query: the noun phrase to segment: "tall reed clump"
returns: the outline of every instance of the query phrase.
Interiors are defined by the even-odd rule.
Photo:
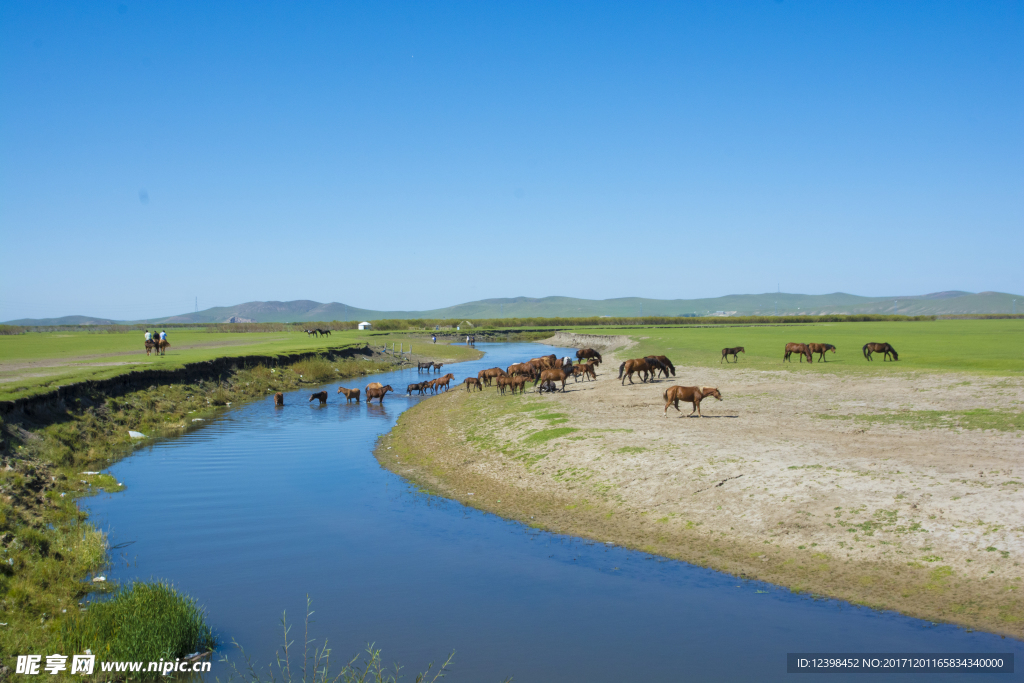
[[[137,582],[118,589],[110,600],[91,604],[87,611],[73,616],[63,623],[62,637],[63,651],[78,653],[88,649],[101,660],[122,660],[145,661],[172,660],[197,652],[212,651],[216,644],[211,628],[207,625],[203,610],[198,607],[195,600],[180,593],[164,582],[147,583]]]
[[[301,663],[293,647],[295,641],[290,639],[292,627],[282,615],[283,644],[276,654],[269,671],[263,671],[257,666],[238,643],[233,641],[245,663],[241,668],[226,656],[221,660],[229,665],[228,681],[245,681],[249,683],[398,683],[402,666],[396,664],[388,665],[383,662],[380,649],[371,644],[367,646],[364,653],[353,657],[339,669],[332,671],[331,656],[332,651],[325,640],[322,647],[315,646],[309,632],[312,614],[311,601],[307,595],[307,602],[301,656]],[[431,677],[432,663],[414,678],[415,683],[434,683],[447,674],[455,653],[453,651]],[[512,682],[510,677],[504,683]]]
[[[335,364],[328,360],[322,356],[317,356],[298,361],[291,366],[292,371],[300,375],[304,382],[319,383],[330,381],[336,377]]]

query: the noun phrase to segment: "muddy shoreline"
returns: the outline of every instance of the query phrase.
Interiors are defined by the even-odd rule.
[[[709,368],[677,368],[677,380],[621,387],[614,376],[615,359],[608,357],[597,382],[571,384],[566,394],[514,397],[453,391],[407,410],[375,453],[383,465],[431,492],[542,529],[614,543],[749,578],[934,621],[945,621],[1019,638],[1024,637],[1024,609],[1021,560],[1024,555],[1024,439],[1018,430],[968,428],[943,422],[914,423],[917,416],[952,415],[967,402],[978,407],[1024,400],[1024,384],[1017,379],[917,373],[881,379],[733,370],[728,376]],[[662,390],[673,383],[721,385],[726,401],[704,405],[708,420],[663,414]],[[545,343],[615,348],[621,340],[556,339]]]

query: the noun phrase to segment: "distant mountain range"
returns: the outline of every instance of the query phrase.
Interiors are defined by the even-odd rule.
[[[914,296],[866,297],[842,293],[815,295],[774,293],[724,296],[719,298],[662,300],[632,297],[598,300],[563,297],[486,299],[428,311],[378,311],[358,308],[339,303],[323,303],[306,300],[283,302],[250,302],[228,307],[217,307],[194,313],[136,321],[116,321],[85,316],[67,316],[59,318],[10,320],[5,324],[33,326],[74,325],[133,323],[167,324],[178,323],[219,323],[235,321],[279,322],[350,321],[417,318],[440,319],[522,318],[545,317],[728,315],[863,314],[941,315],[996,313],[1012,313],[1015,298],[1024,310],[1024,296],[995,292],[972,293],[957,290]]]

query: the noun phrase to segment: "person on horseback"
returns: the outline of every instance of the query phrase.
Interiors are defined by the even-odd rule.
[[[160,340],[162,341],[166,341],[166,337],[167,337],[165,329],[160,332]]]
[[[144,338],[147,342],[152,340],[152,336],[148,329],[145,332]]]

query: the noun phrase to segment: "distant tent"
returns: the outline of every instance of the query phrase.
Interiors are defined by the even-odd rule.
[[[358,329],[361,330],[365,330],[372,329],[372,326],[370,322],[365,322],[365,321],[358,324]]]

